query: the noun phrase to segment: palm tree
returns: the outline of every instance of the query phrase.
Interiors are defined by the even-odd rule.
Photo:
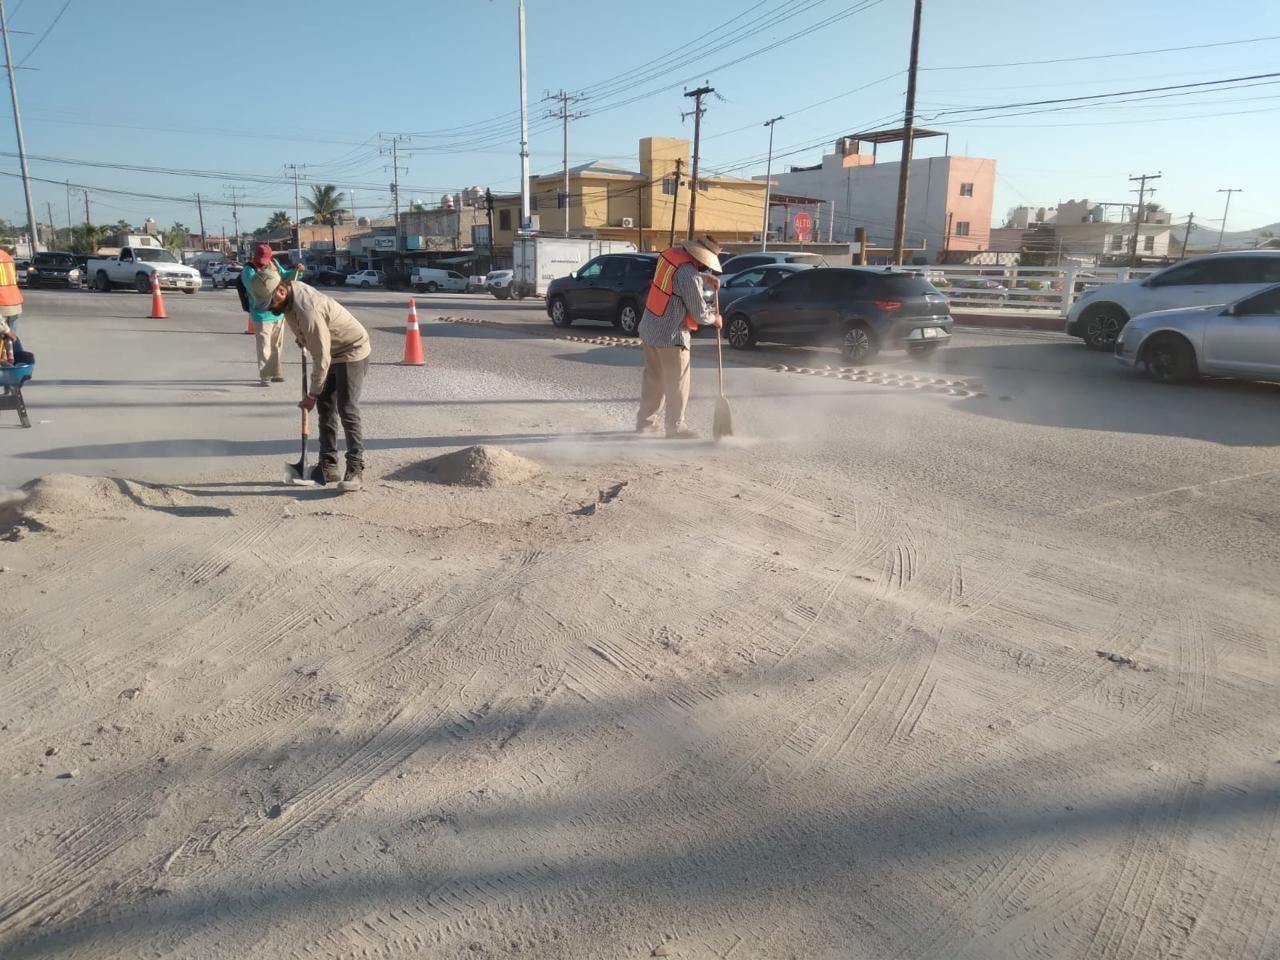
[[[267,231],[274,231],[284,229],[291,226],[291,221],[286,211],[282,210],[277,210],[271,215],[266,224]]]
[[[304,200],[317,223],[331,226],[332,251],[336,261],[337,252],[336,247],[336,225],[344,196],[333,184],[320,185],[312,186],[312,196]]]

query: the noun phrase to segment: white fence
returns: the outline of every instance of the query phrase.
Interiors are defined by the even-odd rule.
[[[1142,278],[1154,272],[1153,268],[1045,267],[956,266],[916,267],[947,297],[953,307],[970,310],[1027,311],[1065,316],[1077,296],[1090,288]]]

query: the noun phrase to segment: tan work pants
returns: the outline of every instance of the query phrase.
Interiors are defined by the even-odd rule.
[[[637,429],[656,427],[658,413],[665,403],[665,425],[668,433],[686,428],[685,415],[690,393],[690,351],[674,347],[655,347],[645,344],[643,348],[645,363],[642,384],[640,408],[637,421]]]
[[[282,349],[284,342],[284,320],[269,323],[255,324],[255,336],[260,376],[264,380],[281,376]]]

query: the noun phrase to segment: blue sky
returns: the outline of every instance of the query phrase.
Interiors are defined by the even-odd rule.
[[[171,175],[33,161],[34,191],[39,219],[67,223],[66,179],[90,186],[92,220],[196,224],[195,193],[203,194],[209,232],[231,226],[230,187],[243,197],[242,228],[260,226],[272,208],[293,209],[293,188],[282,180],[286,163],[304,164],[305,180],[337,183],[365,214],[389,210],[390,158],[378,155],[378,134],[413,134],[402,157],[402,198],[428,199],[472,184],[515,191],[519,176],[515,0],[388,0],[366,5],[313,0],[295,6],[228,1],[216,4],[73,0],[55,25],[65,0],[6,0],[13,40],[19,85],[28,153],[34,156],[207,172],[214,176]],[[1036,0],[925,0],[919,97],[920,121],[951,133],[951,152],[997,159],[996,220],[1013,205],[1082,197],[1118,202],[1130,199],[1130,174],[1162,171],[1155,200],[1210,227],[1222,216],[1222,187],[1236,187],[1228,229],[1247,229],[1280,220],[1280,178],[1275,177],[1280,78],[1252,81],[1252,86],[1081,109],[1011,108],[995,119],[941,111],[1207,81],[1280,71],[1280,39],[1280,13],[1279,0],[1125,2],[1081,0],[1067,6]],[[703,123],[707,166],[741,175],[763,173],[767,117],[785,115],[776,132],[777,163],[813,163],[840,133],[901,123],[912,0],[704,0],[696,5],[666,0],[527,0],[532,168],[538,174],[560,165],[560,125],[545,119],[547,90],[588,91],[570,131],[571,162],[600,158],[632,166],[639,137],[692,135],[681,87],[707,81],[718,89]],[[19,180],[0,175],[0,217],[25,221]],[[0,173],[17,173],[16,146],[6,100],[0,133]],[[1043,62],[1243,40],[1258,42],[1067,62]],[[72,219],[83,219],[83,193],[71,197]],[[918,156],[942,151],[941,141],[921,141]],[[144,200],[95,188],[157,195]]]

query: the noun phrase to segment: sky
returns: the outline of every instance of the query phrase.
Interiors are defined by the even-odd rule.
[[[365,5],[319,0],[291,5],[225,1],[215,4],[80,0],[5,0],[32,177],[38,219],[67,224],[69,178],[71,219],[82,222],[87,187],[92,221],[198,225],[195,195],[202,194],[207,232],[231,230],[233,189],[242,230],[262,226],[272,209],[295,209],[288,164],[298,164],[302,188],[332,181],[363,216],[391,211],[389,139],[397,135],[403,204],[476,185],[513,193],[519,186],[517,0],[387,0]],[[975,108],[1198,83],[1280,72],[1280,0],[1119,0],[924,0],[917,122],[949,133],[951,153],[996,160],[995,222],[1015,205],[1051,206],[1060,200],[1132,201],[1130,176],[1159,172],[1154,199],[1182,220],[1217,228],[1228,188],[1235,188],[1227,229],[1244,230],[1280,221],[1280,178],[1274,174],[1279,135],[1280,76],[1124,97],[1125,102]],[[817,163],[839,135],[902,124],[913,0],[648,0],[527,0],[531,171],[554,172],[561,164],[561,129],[543,96],[561,89],[580,96],[569,131],[570,163],[599,159],[634,168],[639,138],[693,135],[682,91],[705,82],[716,88],[702,123],[706,168],[743,177],[765,172],[766,120],[777,115],[774,166]],[[26,222],[11,111],[0,100],[0,218]],[[916,156],[940,155],[940,139],[919,141]]]

